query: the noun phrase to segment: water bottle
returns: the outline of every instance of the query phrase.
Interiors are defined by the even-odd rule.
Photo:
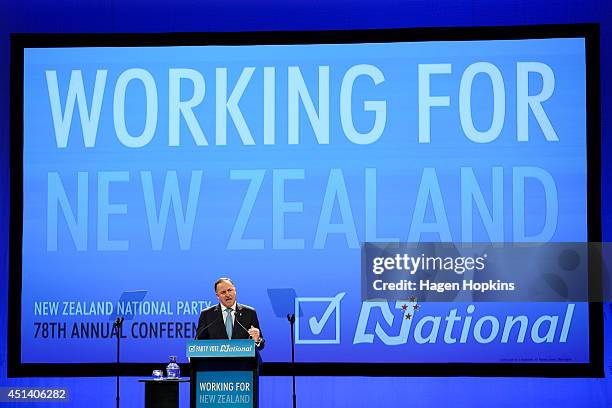
[[[177,357],[175,356],[170,356],[170,362],[167,366],[166,368],[167,374],[167,379],[179,379],[180,377],[180,368],[176,361]]]

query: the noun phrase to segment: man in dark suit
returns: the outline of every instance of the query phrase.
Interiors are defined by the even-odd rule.
[[[220,303],[202,311],[199,318],[196,334],[196,339],[245,339],[252,338],[255,342],[257,349],[262,350],[265,345],[256,312],[254,308],[236,302],[236,289],[231,279],[227,278],[219,278],[215,283],[215,292]]]

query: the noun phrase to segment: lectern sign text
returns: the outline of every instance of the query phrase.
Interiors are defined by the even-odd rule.
[[[197,377],[197,388],[196,407],[226,407],[229,405],[233,407],[253,407],[253,373],[246,371],[209,371],[207,372],[198,372]]]

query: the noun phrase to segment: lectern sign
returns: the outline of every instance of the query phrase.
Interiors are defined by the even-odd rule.
[[[248,340],[233,340],[231,343],[226,340],[209,340],[205,342],[194,340],[187,343],[187,358],[197,357],[209,358],[212,357],[255,357],[255,345],[253,340]]]
[[[187,343],[186,355],[190,358],[191,368],[191,408],[208,407],[230,407],[258,408],[258,359],[254,341],[250,340],[192,340]]]
[[[253,407],[253,373],[248,371],[209,371],[209,372],[197,372],[197,394],[196,407],[226,407],[229,405],[233,407]]]

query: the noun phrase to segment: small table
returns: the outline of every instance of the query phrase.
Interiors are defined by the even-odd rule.
[[[164,379],[160,380],[150,379],[140,379],[139,382],[145,383],[145,408],[179,408],[179,383],[189,382],[189,379],[180,379],[172,380]]]

